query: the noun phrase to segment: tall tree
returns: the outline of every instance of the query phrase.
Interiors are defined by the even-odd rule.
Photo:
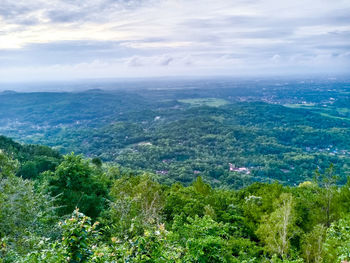
[[[331,222],[337,219],[337,211],[339,207],[335,201],[337,197],[337,190],[336,183],[339,177],[334,174],[334,167],[332,163],[325,171],[322,175],[319,171],[320,170],[316,170],[315,174],[315,178],[316,182],[322,187],[319,190],[319,196],[321,197],[322,205],[324,212],[325,217],[324,224],[328,227],[330,226]]]
[[[54,195],[60,195],[60,206],[61,204],[60,213],[63,215],[71,213],[77,207],[85,214],[91,217],[96,218],[103,209],[105,204],[105,198],[107,195],[107,190],[105,186],[94,173],[94,171],[90,166],[88,162],[83,159],[81,155],[75,155],[74,153],[64,156],[64,161],[57,167],[50,180],[51,190]]]
[[[17,162],[19,161],[15,160],[12,159],[0,149],[0,179],[4,177],[7,177],[15,173],[18,168],[19,163]]]
[[[303,256],[307,263],[322,263],[323,261],[323,243],[325,239],[326,230],[325,226],[318,224],[320,225],[316,225],[312,231],[308,233],[303,236],[302,245],[302,250]]]
[[[296,218],[294,210],[293,198],[291,194],[287,193],[282,193],[278,201],[276,210],[271,213],[263,218],[262,222],[257,231],[258,237],[262,240],[265,245],[265,249],[269,252],[273,254],[275,253],[284,258],[287,256],[290,248],[290,240],[296,235],[297,231],[296,222]]]
[[[350,252],[349,254],[350,248],[350,217],[348,216],[344,218],[332,223],[330,227],[327,230],[326,237],[324,245],[324,262],[326,263],[341,262],[345,262],[350,260]]]

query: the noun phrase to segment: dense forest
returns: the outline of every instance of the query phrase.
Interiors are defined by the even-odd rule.
[[[326,262],[333,263],[350,259],[350,216],[350,181],[341,187],[337,185],[338,175],[333,164],[323,171],[314,171],[314,180],[304,182],[295,187],[285,186],[277,182],[271,184],[258,182],[237,190],[213,188],[199,175],[185,187],[182,183],[162,184],[155,175],[135,173],[129,169],[103,162],[98,158],[87,159],[73,153],[62,156],[48,147],[19,144],[6,137],[0,137],[0,219],[0,262],[219,262]]]
[[[332,263],[350,260],[350,183],[348,179],[350,162],[350,133],[349,82],[345,80],[297,81],[284,82],[265,80],[235,84],[232,80],[180,82],[129,83],[124,87],[105,86],[105,91],[94,87],[88,91],[66,92],[41,92],[21,93],[6,91],[0,93],[0,135],[0,173],[0,262],[194,262],[283,262]]]
[[[178,182],[189,186],[195,177],[200,176],[213,187],[223,187],[237,189],[255,182],[272,182],[276,180],[285,185],[295,186],[305,181],[313,180],[315,170],[324,171],[332,162],[339,178],[338,185],[345,184],[348,176],[350,163],[349,138],[350,133],[349,80],[281,80],[237,81],[221,79],[221,80],[166,81],[116,84],[105,85],[103,90],[93,86],[91,90],[72,92],[43,92],[19,93],[8,91],[0,93],[0,133],[25,143],[49,145],[64,155],[73,152],[92,158],[97,157],[106,162],[132,169],[136,174],[146,171],[156,175],[161,183],[168,185]]]

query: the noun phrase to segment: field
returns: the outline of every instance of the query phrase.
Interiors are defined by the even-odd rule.
[[[204,106],[215,107],[219,107],[228,104],[229,102],[223,99],[213,98],[201,98],[197,99],[183,99],[178,101],[182,103],[187,103],[193,106]]]

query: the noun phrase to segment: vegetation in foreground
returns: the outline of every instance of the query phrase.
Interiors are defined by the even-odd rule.
[[[0,154],[0,262],[271,262],[327,262],[332,263],[350,259],[350,204],[350,181],[342,187],[337,186],[333,165],[321,172],[316,171],[314,181],[305,182],[296,187],[283,186],[279,184],[255,183],[240,190],[213,189],[199,176],[189,187],[176,183],[169,186],[160,184],[150,174],[134,175],[129,171],[103,164],[99,159],[85,160],[82,156],[73,154],[52,157],[53,152],[48,147],[43,153],[38,146],[19,146],[7,139]],[[41,167],[42,160],[51,163],[44,172],[38,168],[35,175],[28,179],[19,176],[19,172],[30,159],[34,167]]]

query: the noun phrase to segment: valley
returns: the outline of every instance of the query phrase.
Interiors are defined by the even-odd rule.
[[[333,163],[341,179],[339,183],[343,185],[349,172],[350,158],[350,120],[349,95],[350,85],[347,80],[321,80],[317,82],[313,80],[287,80],[241,81],[225,79],[219,80],[164,81],[139,83],[128,83],[114,89],[109,84],[105,90],[94,88],[85,91],[69,92],[42,92],[26,93],[6,92],[0,93],[0,133],[25,143],[48,145],[62,153],[81,153],[90,158],[97,157],[105,161],[142,172],[146,171],[156,175],[161,182],[169,184],[178,181],[186,184],[191,183],[196,176],[200,175],[213,186],[218,187],[240,188],[256,181],[267,182],[278,181],[287,185],[297,185],[303,181],[312,180],[316,169],[323,170]],[[240,173],[229,169],[230,162],[237,167],[246,167],[250,173]]]

